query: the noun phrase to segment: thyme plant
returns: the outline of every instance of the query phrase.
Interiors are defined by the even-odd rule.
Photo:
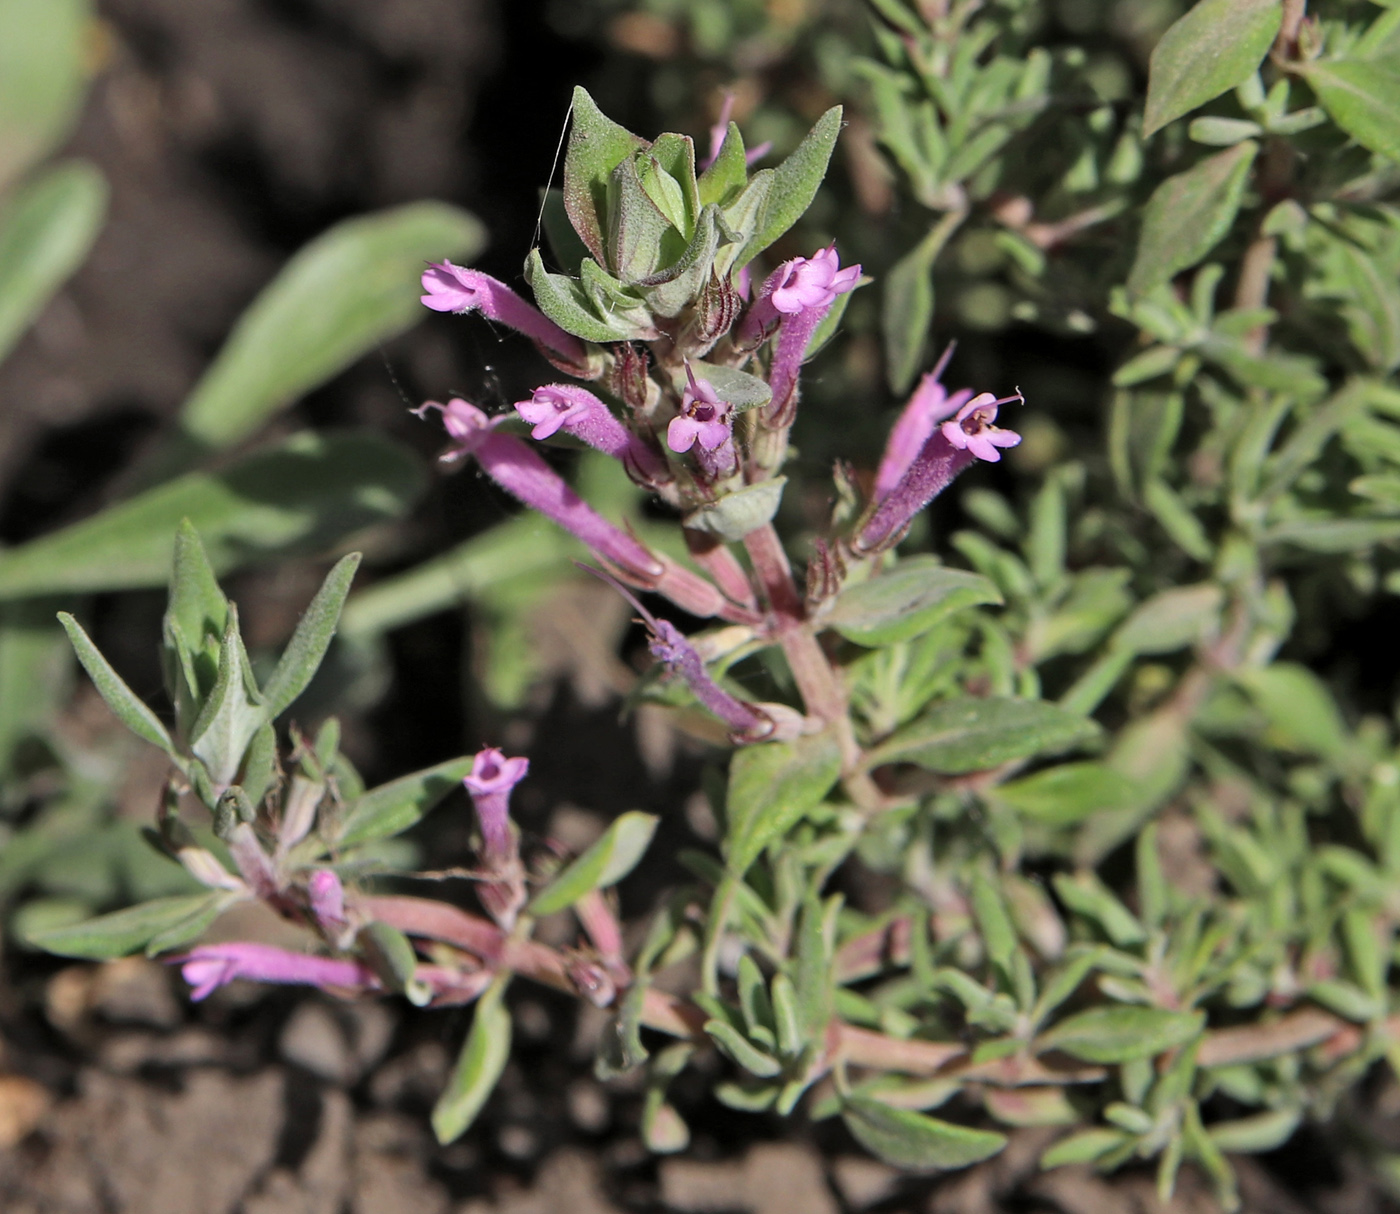
[[[758,268],[816,196],[842,123],[832,108],[785,161],[756,171],[733,123],[704,152],[678,133],[646,141],[608,120],[579,89],[561,188],[546,195],[543,248],[525,266],[533,303],[481,272],[441,261],[422,277],[428,308],[481,315],[532,340],[561,376],[495,417],[461,398],[422,407],[450,436],[448,452],[575,536],[646,623],[656,666],[642,693],[728,754],[726,774],[705,788],[722,829],[717,850],[682,855],[693,877],[625,937],[611,888],[645,858],[656,819],[626,812],[581,856],[519,837],[508,804],[529,763],[491,748],[368,791],[338,751],[334,722],[278,759],[275,725],[325,654],[355,563],[337,565],[268,681],[258,684],[192,527],[178,541],[163,645],[174,731],[132,695],[70,619],[79,657],[121,719],[168,754],[175,770],[154,840],[209,888],[206,894],[147,904],[40,937],[55,952],[106,957],[141,948],[179,961],[198,998],[235,977],[400,994],[419,1005],[475,1003],[473,1024],[433,1120],[443,1141],[471,1126],[510,1053],[509,983],[537,980],[611,1010],[597,1065],[603,1075],[645,1068],[644,1136],[655,1151],[682,1150],[689,1137],[667,1085],[702,1050],[730,1061],[715,1095],[734,1108],[841,1117],[860,1143],[901,1168],[958,1169],[1001,1151],[1008,1126],[1063,1125],[1042,1163],[1156,1161],[1163,1193],[1192,1159],[1235,1201],[1229,1153],[1278,1147],[1306,1116],[1324,1116],[1375,1061],[1400,1062],[1392,980],[1400,857],[1400,759],[1393,721],[1344,709],[1321,676],[1280,654],[1299,611],[1343,586],[1362,599],[1394,581],[1385,545],[1399,537],[1400,214],[1393,205],[1400,151],[1400,10],[1339,2],[1308,18],[1297,0],[1203,0],[1165,32],[1152,55],[1144,113],[1096,98],[1081,51],[1036,47],[1035,2],[875,3],[881,60],[862,67],[881,136],[932,222],[882,288],[892,379],[908,387],[926,363],[935,262],[949,242],[978,227],[994,234],[1024,322],[1106,332],[1125,352],[1112,389],[1104,453],[1054,461],[1023,504],[982,489],[962,497],[977,526],[951,537],[965,569],[901,545],[912,522],[962,472],[1019,444],[1005,416],[1034,417],[1011,383],[950,388],[946,358],[915,384],[875,468],[835,467],[825,525],[789,545],[778,527],[806,361],[831,337],[861,276],[832,246]],[[416,822],[460,780],[476,808],[474,907],[384,889],[374,849]],[[646,542],[582,500],[539,444],[587,445],[612,458],[675,518],[673,543]],[[223,907],[256,897],[316,935],[317,953],[194,941]],[[858,910],[839,892],[857,867],[886,876],[888,906]],[[542,917],[571,914],[577,943],[559,949],[534,938]],[[187,791],[210,811],[215,839],[192,834],[179,809]]]

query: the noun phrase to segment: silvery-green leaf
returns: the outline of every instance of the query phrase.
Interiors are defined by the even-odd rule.
[[[399,778],[365,792],[348,807],[335,840],[340,847],[347,848],[398,834],[412,826],[451,792],[461,786],[462,779],[471,771],[472,759],[464,756]]]
[[[267,720],[266,704],[255,683],[239,632],[237,610],[231,605],[219,656],[219,665],[216,681],[190,730],[189,745],[192,752],[203,762],[217,785],[227,786],[233,782],[250,741]]]
[[[687,528],[713,535],[727,542],[737,542],[752,531],[771,521],[777,512],[787,478],[781,476],[743,487],[722,497],[717,501],[697,508],[684,517],[683,522]]]
[[[746,156],[743,139],[737,124],[730,121],[719,154],[711,165],[700,176],[698,182],[698,198],[701,205],[716,204],[723,208],[729,205],[743,189],[748,180]]]
[[[1211,639],[1219,629],[1224,593],[1219,584],[1202,583],[1195,585],[1178,587],[1161,592],[1139,605],[1114,634],[1112,645],[1138,654],[1163,654]]]
[[[808,209],[823,179],[842,124],[842,108],[837,105],[826,111],[792,154],[773,170],[772,184],[765,197],[757,221],[735,263],[735,268],[742,267],[782,236]]]
[[[654,315],[670,318],[678,315],[689,305],[693,303],[712,275],[717,250],[727,239],[721,230],[718,207],[708,206],[702,212],[691,241],[676,261],[644,279],[639,285],[650,312]]]
[[[1279,30],[1282,16],[1281,0],[1201,0],[1188,13],[1176,21],[1159,40],[1150,57],[1144,133],[1148,137],[1168,123],[1242,83],[1254,73],[1269,50]]]
[[[784,742],[770,742],[741,748],[731,762],[727,800],[728,830],[724,847],[730,872],[743,875],[771,841],[778,839],[821,802],[840,776],[840,752],[829,730]]]
[[[720,399],[732,405],[736,412],[742,412],[768,403],[772,397],[771,388],[764,380],[736,368],[699,361],[692,361],[689,365],[696,378],[708,382],[715,390]]]
[[[637,335],[633,326],[621,321],[604,320],[598,313],[592,300],[579,280],[546,271],[538,249],[532,249],[527,259],[525,276],[540,310],[563,329],[587,341],[603,343],[630,339]]]
[[[268,719],[275,719],[305,690],[325,656],[335,632],[340,614],[361,558],[359,553],[352,553],[338,561],[299,620],[292,637],[263,689]]]
[[[959,1169],[996,1154],[1006,1146],[1007,1138],[1000,1133],[961,1126],[909,1110],[893,1108],[874,1099],[852,1093],[842,1103],[842,1119],[854,1137],[869,1151],[888,1164],[911,1171]]]
[[[623,283],[630,285],[640,282],[675,260],[685,246],[686,241],[644,189],[639,176],[638,163],[647,156],[644,151],[623,160],[614,170],[609,187],[610,224],[609,233],[609,259],[606,263]]]
[[[1131,802],[1132,786],[1121,774],[1100,763],[1081,762],[1057,765],[1016,781],[998,786],[991,795],[1029,817],[1054,826],[1071,826],[1098,811],[1120,809]]]
[[[724,1021],[708,1020],[703,1027],[705,1032],[713,1039],[722,1052],[747,1071],[761,1078],[770,1078],[782,1073],[782,1064],[775,1058],[751,1044],[742,1033]]]
[[[1091,1162],[1132,1141],[1132,1137],[1118,1130],[1094,1128],[1082,1131],[1059,1140],[1042,1154],[1040,1164],[1042,1171],[1071,1164]]]
[[[1205,1025],[1205,1013],[1172,1011],[1166,1009],[1132,1005],[1106,1005],[1088,1009],[1062,1021],[1036,1040],[1033,1048],[1038,1052],[1056,1049],[1091,1063],[1117,1063],[1140,1057],[1149,1058],[1191,1041],[1200,1035]]]
[[[1381,60],[1319,59],[1299,64],[1298,69],[1334,121],[1349,135],[1367,149],[1394,161],[1400,160],[1400,62],[1393,57]]]
[[[589,255],[589,250],[571,226],[565,207],[563,193],[558,189],[550,189],[542,192],[541,222],[550,250],[559,269],[569,276],[578,276],[583,258]]]
[[[610,263],[603,233],[608,230],[608,188],[614,170],[633,151],[648,146],[645,141],[606,117],[583,87],[575,87],[571,109],[572,121],[563,174],[563,194],[566,211],[575,231],[599,263]]]
[[[636,811],[627,811],[614,820],[602,836],[537,894],[528,906],[529,914],[543,916],[568,908],[588,892],[615,884],[630,872],[640,860],[654,835],[658,822],[656,816]]]
[[[401,517],[422,491],[425,481],[420,459],[402,445],[377,435],[352,433],[302,433],[268,449],[253,452],[214,472],[192,472],[111,506],[92,517],[0,553],[0,599],[55,592],[80,592],[162,586],[169,577],[176,533],[182,519],[189,519],[201,536],[213,569],[222,574],[259,560],[325,550],[366,527]]]
[[[884,290],[881,326],[883,332],[887,378],[893,391],[901,395],[910,387],[921,365],[934,312],[933,265],[948,236],[939,224],[896,263],[887,276]]]
[[[1093,741],[1101,732],[1096,722],[1046,702],[999,698],[980,699],[969,697],[939,703],[876,747],[869,755],[871,766],[896,762],[914,763],[932,770],[952,774],[989,769],[1009,760],[1062,751]]]
[[[73,925],[33,932],[27,936],[27,942],[45,950],[63,956],[102,960],[125,956],[142,949],[154,938],[202,918],[208,908],[226,900],[226,894],[219,891],[157,899]]]
[[[502,973],[477,1001],[471,1027],[453,1072],[432,1113],[432,1125],[439,1144],[453,1142],[469,1129],[497,1084],[510,1054],[512,1027],[510,1015],[503,1003],[503,997],[510,975]]]
[[[906,559],[893,568],[843,590],[822,622],[853,642],[868,646],[884,646],[911,639],[929,630],[951,614],[971,606],[1004,601],[994,584],[980,575],[943,566],[935,558],[921,555]]]
[[[72,615],[62,611],[58,616],[80,661],[101,696],[120,721],[139,737],[162,749],[177,765],[183,762],[168,732],[153,711],[141,701],[110,665]]]
[[[32,165],[63,141],[77,118],[91,70],[91,23],[96,20],[91,0],[7,0],[0,8],[0,195]]]
[[[104,177],[94,166],[82,161],[67,161],[27,181],[0,204],[0,361],[4,358],[64,281],[82,264],[105,219],[108,191]],[[0,163],[4,158],[3,140],[0,136]]]
[[[694,141],[688,136],[666,132],[657,137],[645,154],[645,159],[655,166],[663,176],[650,177],[649,171],[642,171],[643,186],[684,239],[690,239],[701,209],[696,172]],[[643,157],[637,161],[641,170]]]
[[[1167,179],[1154,191],[1145,208],[1137,251],[1127,283],[1130,293],[1141,296],[1180,272],[1202,261],[1229,230],[1238,211],[1249,172],[1258,151],[1258,143],[1246,141],[1206,159],[1186,171]]]

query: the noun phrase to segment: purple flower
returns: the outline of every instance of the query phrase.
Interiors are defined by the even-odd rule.
[[[874,497],[877,502],[883,500],[895,487],[923,448],[938,423],[954,413],[973,396],[971,389],[963,389],[949,396],[939,379],[953,351],[951,343],[933,370],[924,376],[891,431],[875,482]]]
[[[952,482],[958,474],[980,457],[994,463],[1001,458],[997,448],[1013,446],[1020,442],[1020,435],[992,427],[998,405],[1023,398],[1018,394],[1000,400],[985,392],[965,403],[953,418],[934,431],[896,485],[878,503],[852,540],[852,550],[863,555],[892,547],[904,533],[913,517]]]
[[[517,402],[515,408],[522,419],[533,426],[532,437],[538,440],[547,439],[562,429],[592,447],[618,459],[636,480],[652,483],[667,476],[665,463],[652,447],[624,426],[601,399],[584,388],[566,384],[552,384],[535,389],[530,400]]]
[[[732,409],[728,403],[720,400],[713,386],[703,379],[697,380],[688,364],[686,370],[689,384],[682,397],[681,413],[670,421],[667,432],[667,447],[678,453],[687,452],[698,442],[703,450],[713,453],[732,437]]]
[[[798,257],[779,266],[764,283],[757,298],[736,329],[735,344],[740,348],[755,348],[780,324],[768,377],[773,397],[763,416],[768,425],[777,429],[790,424],[796,408],[798,376],[810,339],[838,295],[852,291],[861,275],[860,264],[842,269],[834,245],[818,252],[811,259]]]
[[[989,462],[999,462],[1001,457],[998,448],[1011,448],[1021,443],[1021,436],[1013,431],[1001,429],[993,425],[1000,405],[1012,401],[1024,401],[1019,393],[1006,398],[996,398],[990,393],[982,393],[974,397],[960,408],[953,419],[945,422],[940,428],[942,434],[953,447],[971,452],[976,458]]]
[[[461,399],[451,399],[446,406],[430,401],[415,411],[421,418],[430,409],[437,409],[455,445],[442,458],[449,461],[471,454],[497,484],[528,506],[546,515],[620,570],[646,585],[654,585],[666,567],[635,539],[604,519],[583,502],[545,461],[520,438],[495,432],[502,418],[488,418],[484,412]]]
[[[462,780],[473,801],[483,838],[485,857],[489,867],[513,859],[515,850],[509,827],[509,800],[512,789],[528,773],[529,761],[523,757],[506,758],[501,750],[487,747],[475,755],[470,773]]]
[[[268,945],[249,943],[226,943],[196,947],[184,956],[171,959],[181,965],[183,978],[194,988],[190,997],[195,1001],[203,1000],[218,987],[238,978],[268,983],[367,988],[379,985],[372,972],[359,962],[301,954]]]
[[[423,304],[435,311],[461,313],[480,311],[482,315],[525,334],[542,347],[569,364],[582,367],[588,362],[588,349],[580,339],[568,333],[498,280],[486,274],[445,262],[432,264],[422,275]]]
[[[651,635],[649,651],[673,673],[684,679],[699,702],[729,727],[732,739],[737,743],[755,742],[772,735],[775,723],[767,714],[752,704],[739,700],[719,686],[710,675],[699,653],[686,637],[668,621],[654,616],[624,587],[606,575],[590,568],[590,571],[610,582],[639,612]]]

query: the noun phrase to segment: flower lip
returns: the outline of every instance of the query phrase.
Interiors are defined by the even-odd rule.
[[[411,412],[425,420],[428,410],[435,409],[440,412],[444,428],[453,441],[454,446],[440,458],[450,461],[471,453],[481,440],[502,421],[502,417],[490,417],[477,407],[459,398],[453,398],[445,405],[430,400]]]
[[[732,430],[732,408],[729,403],[720,399],[714,386],[704,379],[697,379],[688,363],[686,369],[689,385],[682,396],[682,412],[672,419],[667,428],[667,445],[673,452],[682,453],[689,451],[698,441],[703,451],[715,451],[731,438]]]
[[[1016,432],[999,428],[992,424],[996,419],[999,406],[1013,401],[1025,403],[1019,391],[1008,397],[996,398],[990,393],[982,393],[974,397],[959,409],[955,416],[940,427],[943,437],[956,449],[969,451],[977,458],[987,462],[998,462],[1001,457],[998,448],[1011,448],[1021,443],[1021,435]]]
[[[572,420],[588,413],[587,405],[550,385],[534,389],[533,397],[528,401],[517,402],[515,407],[521,418],[533,426],[532,437],[537,440],[544,440],[550,437]]]
[[[490,794],[507,792],[528,774],[529,760],[524,757],[506,758],[499,748],[486,748],[474,755],[471,772],[463,779],[468,791],[474,796],[485,796]]]
[[[812,258],[797,258],[786,264],[782,278],[772,291],[771,302],[777,311],[785,315],[793,315],[809,308],[826,308],[833,303],[837,295],[847,292],[853,288],[861,273],[861,267],[856,265],[841,269],[835,245],[819,250]]]

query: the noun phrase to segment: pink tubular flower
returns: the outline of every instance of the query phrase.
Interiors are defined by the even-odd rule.
[[[635,479],[645,482],[660,480],[667,474],[664,462],[652,447],[624,426],[601,399],[584,388],[566,384],[554,384],[536,388],[530,400],[517,402],[515,408],[522,419],[533,426],[532,438],[546,440],[561,429],[594,448],[618,459]]]
[[[951,343],[934,369],[923,377],[891,430],[875,481],[874,500],[882,501],[894,488],[917,457],[939,422],[952,415],[973,396],[971,389],[963,389],[949,396],[939,378],[954,350]]]
[[[1017,432],[1001,429],[991,424],[996,418],[1000,404],[1023,400],[1019,393],[1006,398],[996,398],[990,393],[981,393],[962,406],[951,420],[944,422],[940,429],[944,437],[957,449],[970,451],[976,458],[989,462],[999,462],[1001,457],[998,448],[1011,448],[1021,443],[1021,436]]]
[[[226,943],[196,947],[187,954],[172,960],[182,966],[182,975],[194,989],[190,997],[195,1001],[203,1000],[218,987],[240,977],[266,983],[371,988],[379,985],[372,971],[358,962],[295,953],[275,946],[250,943]]]
[[[565,362],[579,366],[586,365],[588,350],[580,339],[568,333],[498,280],[486,274],[445,262],[431,264],[422,276],[423,295],[420,302],[434,311],[461,313],[480,311],[483,316],[521,332]]]
[[[308,896],[312,912],[318,922],[328,933],[338,933],[346,924],[344,890],[338,874],[329,869],[319,869],[313,873],[307,883]]]
[[[765,281],[758,296],[736,328],[734,342],[741,348],[754,348],[772,332],[775,325],[780,325],[768,375],[773,398],[764,411],[764,422],[775,428],[789,425],[796,410],[798,375],[813,334],[838,296],[854,289],[862,271],[859,264],[841,270],[834,245],[808,258],[796,258],[779,266]]]
[[[430,409],[437,409],[455,446],[441,458],[451,461],[472,454],[489,477],[524,504],[546,515],[628,576],[650,586],[664,573],[665,566],[635,539],[604,519],[583,502],[545,461],[520,438],[495,432],[501,418],[488,418],[484,412],[461,399],[451,399],[446,406],[430,401],[415,411],[421,417]]]
[[[998,406],[1012,400],[1023,400],[1019,394],[999,400],[984,392],[961,406],[955,417],[934,431],[896,485],[878,502],[874,511],[860,527],[851,544],[857,554],[878,552],[894,545],[904,533],[912,518],[979,457],[996,463],[1000,458],[997,448],[1019,444],[1020,435],[991,426]]]
[[[529,761],[523,757],[506,758],[500,749],[486,747],[475,755],[470,773],[462,780],[473,801],[481,830],[488,864],[507,860],[513,856],[514,850],[509,827],[509,800],[512,789],[528,773]]]

